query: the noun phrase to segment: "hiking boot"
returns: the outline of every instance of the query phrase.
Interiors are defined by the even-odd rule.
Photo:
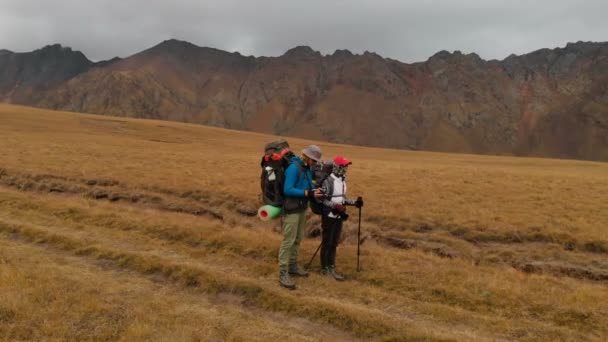
[[[328,277],[333,277],[333,276],[329,267],[324,267],[320,272],[321,276]]]
[[[306,271],[300,268],[298,264],[294,264],[289,266],[289,272],[287,272],[291,275],[303,277],[308,277],[309,273]]]
[[[280,285],[288,289],[292,290],[296,289],[296,287],[295,283],[292,282],[287,271],[280,271],[279,276],[279,281]]]
[[[344,276],[336,272],[335,267],[336,266],[330,266],[328,269],[331,276],[337,281],[343,281],[345,280]]]

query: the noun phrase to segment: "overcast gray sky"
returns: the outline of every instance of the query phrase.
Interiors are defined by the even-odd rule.
[[[106,59],[116,56],[125,57],[170,38],[186,40],[198,45],[240,52],[246,55],[276,56],[297,45],[307,45],[327,55],[337,49],[348,49],[355,53],[370,51],[406,62],[423,61],[439,50],[460,50],[465,53],[475,52],[485,59],[501,59],[512,53],[520,54],[546,47],[552,48],[580,40],[608,41],[608,0],[416,0],[205,0],[93,0],[0,0],[0,47],[19,52],[32,50],[53,43],[60,43],[82,51],[92,60]]]

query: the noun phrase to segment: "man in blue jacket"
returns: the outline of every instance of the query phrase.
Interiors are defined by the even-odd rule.
[[[310,145],[302,151],[302,157],[293,157],[290,164],[285,171],[284,194],[285,198],[283,206],[283,233],[284,237],[279,252],[279,283],[284,287],[295,290],[296,286],[290,278],[290,275],[307,277],[308,273],[298,266],[297,262],[300,243],[303,239],[306,220],[306,211],[308,207],[309,200],[322,197],[320,189],[315,189],[313,182],[313,174],[311,169],[321,158],[321,149],[315,145]]]

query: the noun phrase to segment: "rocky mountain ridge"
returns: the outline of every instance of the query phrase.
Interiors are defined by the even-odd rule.
[[[0,51],[0,98],[7,102],[81,112],[179,121],[345,143],[384,147],[472,153],[521,155],[600,160],[608,160],[608,43],[576,42],[561,48],[539,50],[520,56],[512,55],[502,60],[484,60],[474,53],[440,51],[423,62],[407,64],[369,52],[354,54],[347,50],[338,50],[326,56],[306,46],[298,46],[277,57],[253,57],[200,46],[177,40],[169,40],[127,58],[93,63],[80,52],[55,44],[29,53],[15,53],[5,50]]]

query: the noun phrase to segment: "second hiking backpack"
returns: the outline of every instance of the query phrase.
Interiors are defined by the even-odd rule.
[[[317,163],[313,169],[313,175],[314,179],[313,182],[317,188],[321,188],[325,179],[332,173],[334,164],[332,160],[322,160],[321,162]],[[322,215],[324,206],[321,200],[311,200],[310,203],[310,208],[313,213],[318,215]],[[331,196],[333,194],[326,194],[327,196]]]

